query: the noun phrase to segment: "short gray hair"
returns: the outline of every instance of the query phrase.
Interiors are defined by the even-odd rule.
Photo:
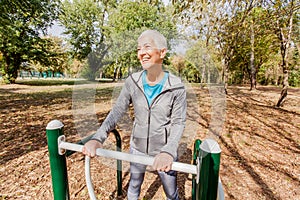
[[[143,32],[142,32],[140,36],[138,37],[138,41],[139,40],[143,37],[147,36],[152,38],[154,43],[156,46],[156,47],[160,49],[165,48],[167,49],[167,41],[165,37],[159,32],[156,30],[147,30]]]

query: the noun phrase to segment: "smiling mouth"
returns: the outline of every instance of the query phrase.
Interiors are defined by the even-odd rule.
[[[148,62],[149,62],[149,59],[142,59],[142,61],[143,63]]]

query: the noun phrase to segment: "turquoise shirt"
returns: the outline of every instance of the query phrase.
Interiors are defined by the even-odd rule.
[[[148,72],[144,71],[142,76],[142,80],[144,89],[144,94],[145,94],[149,105],[151,105],[152,102],[155,97],[160,94],[166,81],[168,77],[168,73],[164,73],[164,76],[162,80],[158,83],[153,86],[150,86],[147,82],[146,77],[147,73]]]

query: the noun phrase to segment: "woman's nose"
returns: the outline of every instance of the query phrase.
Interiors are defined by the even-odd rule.
[[[138,53],[141,54],[145,54],[147,50],[145,48],[141,48]]]
[[[138,56],[141,57],[146,54],[146,50],[142,49],[138,51]]]

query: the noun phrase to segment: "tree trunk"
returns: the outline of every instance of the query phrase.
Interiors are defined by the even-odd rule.
[[[283,28],[279,26],[279,38],[281,43],[280,42],[280,47],[282,59],[283,77],[283,86],[280,97],[276,105],[278,107],[282,106],[282,104],[285,98],[287,97],[289,84],[288,81],[289,73],[287,59],[288,61],[288,52],[290,41],[292,31],[293,23],[293,12],[291,12],[289,22],[289,24],[287,36],[286,38],[283,31]],[[279,24],[279,22],[277,20],[278,26]]]
[[[251,75],[250,77],[251,81],[250,79],[251,84],[250,86],[250,90],[255,89],[256,89],[256,69],[254,61],[255,57],[254,59],[254,41],[255,43],[254,33],[253,22],[252,20],[251,27],[251,46],[250,63]]]
[[[117,75],[117,68],[115,66],[113,76],[113,82],[115,82]]]
[[[287,97],[289,84],[288,81],[288,70],[285,70],[283,77],[283,87],[281,91],[281,94],[276,106],[278,107],[282,106],[284,99]]]
[[[13,73],[8,73],[4,71],[2,78],[3,78],[3,82],[6,84],[15,84],[17,77],[17,72]]]
[[[205,81],[206,83],[205,74],[206,68],[206,64],[204,63],[202,70],[201,79],[201,83],[200,81],[201,85],[200,83],[202,89],[204,86]]]
[[[224,86],[225,93],[227,96],[228,92],[228,83],[229,67],[229,62],[227,58],[225,58],[225,60],[223,72],[223,76]]]
[[[207,72],[207,84],[211,84],[211,78],[210,69],[208,67]]]
[[[122,68],[120,66],[118,69],[118,79],[121,80],[123,75],[122,70]]]
[[[16,81],[18,75],[18,71],[20,68],[21,62],[19,62],[19,59],[15,59],[16,61],[11,60],[10,56],[7,56],[5,53],[4,55],[5,61],[3,71],[3,82],[6,84],[14,84]],[[18,58],[17,56],[16,58]]]

